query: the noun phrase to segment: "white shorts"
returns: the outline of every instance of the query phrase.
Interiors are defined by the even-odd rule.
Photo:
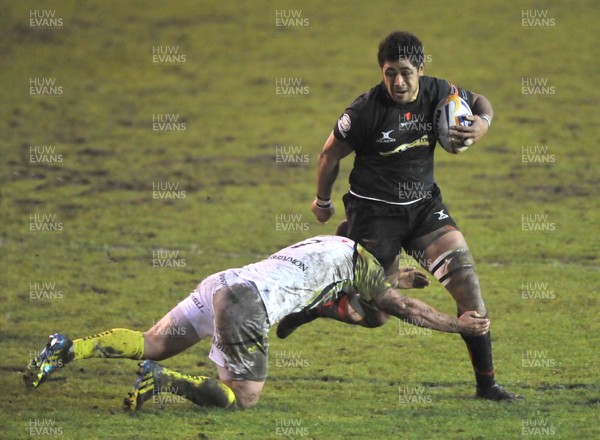
[[[210,276],[201,282],[193,292],[176,306],[173,312],[183,314],[191,324],[201,339],[212,335],[212,344],[209,357],[215,364],[226,369],[231,375],[229,379],[242,379],[262,381],[266,378],[267,368],[268,334],[269,326],[265,306],[254,284],[237,277],[233,271],[225,271]],[[215,319],[215,304],[218,315]],[[215,303],[215,297],[218,292],[219,294]]]
[[[203,339],[214,334],[214,315],[212,305],[212,297],[214,293],[203,287],[204,281],[197,286],[195,290],[190,293],[191,294],[174,307],[184,314],[194,328],[200,339]]]

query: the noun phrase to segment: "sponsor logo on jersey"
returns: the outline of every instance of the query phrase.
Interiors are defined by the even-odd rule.
[[[394,130],[393,129],[391,130],[386,132],[382,131],[382,137],[376,140],[375,142],[380,143],[391,143],[396,141],[396,139],[395,138],[391,138],[390,135]]]
[[[270,259],[274,259],[284,261],[290,262],[291,263],[302,270],[304,273],[308,269],[307,265],[299,260],[293,257],[284,255],[277,254],[270,256]]]
[[[435,212],[433,213],[439,216],[437,220],[441,220],[445,219],[449,217],[450,216],[446,214],[443,209],[437,212]]]
[[[220,273],[219,276],[219,280],[221,284],[224,288],[230,289],[230,287],[227,281],[225,273]]]
[[[341,135],[345,138],[351,127],[351,120],[349,115],[345,113],[338,119],[338,131],[339,129]]]
[[[216,336],[213,336],[213,346],[225,353],[228,353],[229,351],[228,347],[227,347],[221,343],[219,341]]]
[[[200,312],[204,313],[204,311],[203,309],[205,306],[199,299],[194,296],[191,296],[192,300]]]

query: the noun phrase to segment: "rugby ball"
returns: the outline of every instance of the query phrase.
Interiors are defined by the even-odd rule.
[[[470,126],[472,122],[465,118],[471,116],[472,112],[468,104],[461,98],[458,95],[452,94],[440,101],[436,108],[434,116],[434,130],[438,141],[443,148],[450,153],[455,154],[461,153],[467,150],[472,143],[470,139],[463,143],[462,139],[453,138],[449,133],[449,128],[456,125],[466,126]]]

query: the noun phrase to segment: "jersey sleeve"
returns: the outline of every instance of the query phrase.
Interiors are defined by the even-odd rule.
[[[449,95],[453,94],[457,94],[461,98],[471,107],[473,103],[473,96],[472,92],[466,89],[461,88],[450,82],[442,80],[438,80],[440,83],[439,89],[440,93],[438,97],[440,101]]]
[[[360,245],[356,243],[354,258],[355,258],[354,271],[354,286],[364,300],[368,302],[372,301],[375,297],[392,287],[386,276],[383,268],[373,255]]]
[[[361,122],[357,111],[352,108],[347,108],[343,114],[338,119],[334,126],[333,131],[335,138],[350,145],[355,151],[361,143]]]

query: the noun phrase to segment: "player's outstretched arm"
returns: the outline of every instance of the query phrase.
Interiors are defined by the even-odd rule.
[[[466,312],[458,318],[455,318],[438,311],[424,303],[416,299],[402,295],[393,289],[388,289],[373,299],[373,304],[380,310],[414,325],[448,333],[459,333],[468,336],[476,336],[485,334],[489,331],[490,323],[489,319],[482,317],[475,311],[470,311]]]
[[[317,192],[316,197],[312,204],[311,209],[319,222],[326,222],[336,212],[331,201],[331,192],[339,171],[339,162],[352,152],[352,148],[346,143],[336,139],[332,132],[329,136],[320,154],[317,166]]]

